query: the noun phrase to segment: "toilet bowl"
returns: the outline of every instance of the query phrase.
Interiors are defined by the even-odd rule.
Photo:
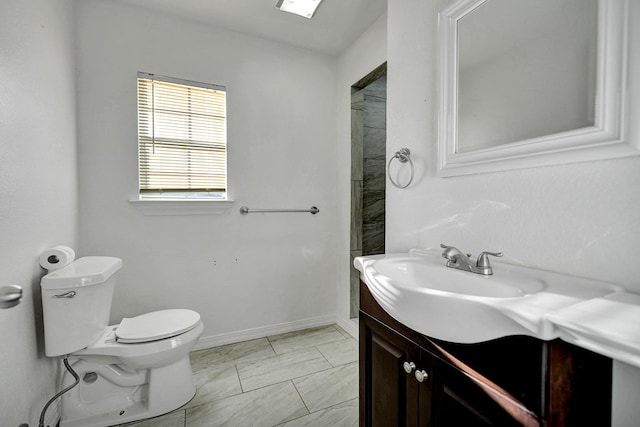
[[[119,325],[113,325],[108,327],[97,341],[86,348],[72,354],[77,357],[100,356],[113,356],[128,366],[134,368],[153,368],[167,365],[178,358],[188,355],[203,330],[199,314],[190,310],[173,309],[157,311],[145,314],[130,319],[124,318]]]
[[[195,394],[195,390],[189,356],[203,330],[199,314],[191,310],[181,309],[162,310],[123,319],[119,324],[107,326],[116,274],[123,264],[117,257],[84,257],[73,262],[68,266],[44,276],[41,282],[45,333],[45,353],[51,357],[67,355],[72,368],[80,378],[79,384],[62,396],[60,427],[102,427],[162,415],[187,403]],[[62,388],[75,382],[69,372],[64,374]]]

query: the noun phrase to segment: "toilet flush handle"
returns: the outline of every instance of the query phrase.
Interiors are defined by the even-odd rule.
[[[70,291],[63,294],[55,295],[53,296],[56,298],[73,298],[77,295],[76,291]]]

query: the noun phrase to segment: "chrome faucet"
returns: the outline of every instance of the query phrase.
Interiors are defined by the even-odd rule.
[[[453,246],[449,246],[442,244],[439,246],[444,249],[442,257],[448,260],[446,265],[449,267],[484,275],[492,275],[493,273],[488,256],[502,257],[504,255],[500,252],[496,253],[492,252],[482,252],[477,258],[475,264],[470,260],[471,254],[465,254]]]

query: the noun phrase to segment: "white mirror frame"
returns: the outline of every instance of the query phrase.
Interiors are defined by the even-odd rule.
[[[640,155],[639,147],[632,146],[626,139],[628,105],[626,80],[628,41],[628,0],[598,0],[598,30],[595,120],[593,126],[573,130],[461,153],[457,153],[458,43],[457,31],[458,21],[488,0],[459,0],[439,14],[439,36],[441,71],[441,84],[438,139],[438,176],[445,177],[499,171]]]

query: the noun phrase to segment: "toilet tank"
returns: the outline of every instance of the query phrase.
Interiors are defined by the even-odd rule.
[[[116,273],[122,266],[122,260],[114,257],[89,256],[77,259],[65,267],[45,275],[41,280],[41,287],[46,356],[52,357],[69,354],[93,344],[102,334],[108,325],[112,300],[116,279]]]

